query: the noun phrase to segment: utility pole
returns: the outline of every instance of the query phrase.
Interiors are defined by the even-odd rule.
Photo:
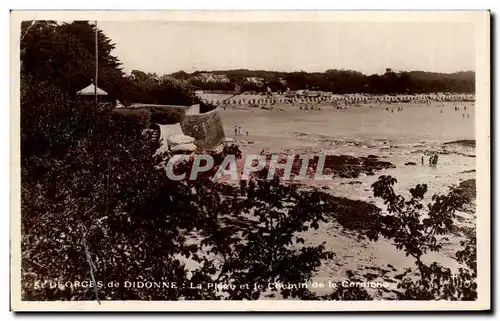
[[[95,22],[95,78],[94,82],[95,90],[95,98],[96,104],[98,100],[97,95],[98,76],[98,38],[97,19]]]

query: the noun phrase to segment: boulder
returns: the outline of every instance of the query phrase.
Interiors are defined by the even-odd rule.
[[[171,146],[171,148],[177,145],[192,144],[195,140],[196,139],[190,136],[178,134],[174,134],[176,135],[171,135],[167,137],[167,141],[169,146]]]
[[[166,140],[169,136],[176,135],[184,135],[183,131],[182,131],[180,123],[176,123],[178,124],[172,124],[166,125],[160,124],[156,124],[160,129],[161,135],[160,135],[162,139]]]
[[[179,153],[192,152],[196,151],[197,147],[194,143],[186,143],[188,144],[184,144],[170,145],[170,151],[174,153]]]

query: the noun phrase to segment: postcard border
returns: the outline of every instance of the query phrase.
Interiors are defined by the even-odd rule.
[[[11,11],[10,65],[11,69],[10,144],[11,148],[10,171],[10,194],[11,284],[11,309],[15,311],[180,311],[188,312],[195,311],[376,311],[453,310],[491,310],[490,275],[491,247],[490,226],[490,113],[491,109],[490,92],[490,11],[484,11],[153,11]],[[473,23],[475,25],[476,61],[476,132],[477,230],[478,284],[478,300],[473,302],[432,301],[428,302],[400,301],[357,301],[298,301],[285,300],[237,301],[118,301],[98,303],[94,301],[43,302],[37,301],[21,301],[20,291],[21,269],[20,181],[20,67],[19,54],[20,24],[22,20],[160,20],[185,21],[377,21],[441,21]]]

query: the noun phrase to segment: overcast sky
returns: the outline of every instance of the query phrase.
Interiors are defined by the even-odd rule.
[[[324,71],[328,69],[352,69],[366,74],[383,73],[387,67],[396,70],[417,70],[443,72],[451,72],[475,69],[474,25],[462,23],[420,22],[240,22],[206,22],[120,21],[110,22],[100,21],[97,26],[117,44],[114,53],[122,62],[124,70],[128,72],[134,69],[161,74],[170,73],[181,70],[192,72],[197,70],[246,69],[258,69],[282,71]]]

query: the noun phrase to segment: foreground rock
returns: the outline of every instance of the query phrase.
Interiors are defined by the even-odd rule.
[[[180,134],[176,134],[174,135],[168,136],[167,141],[168,146],[171,152],[174,153],[191,153],[196,151],[197,147],[194,143],[195,139],[193,137],[185,135]]]
[[[189,153],[194,152],[197,150],[197,146],[193,143],[189,143],[187,144],[183,144],[175,145],[170,147],[170,151],[173,153]]]

